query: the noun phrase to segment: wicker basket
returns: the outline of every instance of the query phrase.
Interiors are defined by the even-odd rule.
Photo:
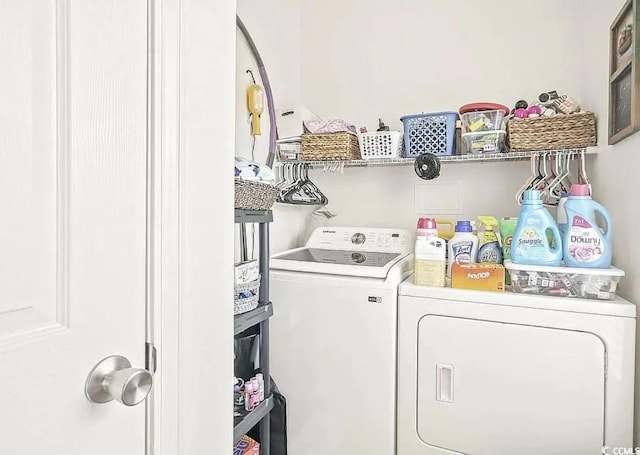
[[[259,304],[259,294],[261,278],[259,275],[258,279],[249,283],[241,285],[235,285],[234,311],[234,315],[243,314],[256,308]],[[244,293],[253,294],[249,297],[240,298],[240,294]]]
[[[249,210],[268,210],[273,206],[280,191],[276,186],[263,183],[248,181],[240,179],[235,179],[235,208]]]
[[[512,119],[507,122],[508,143],[511,151],[550,150],[581,148],[596,145],[596,131],[595,116],[591,111],[568,115],[559,115],[551,117],[542,117],[523,119]]]
[[[357,137],[349,133],[341,133],[313,134],[307,133],[302,135],[302,141],[301,154],[303,161],[322,161],[345,160],[353,160],[361,158]]]

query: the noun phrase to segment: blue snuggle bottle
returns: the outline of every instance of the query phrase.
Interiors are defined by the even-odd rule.
[[[524,192],[524,197],[516,229],[512,239],[512,245],[511,258],[513,263],[527,265],[550,266],[560,266],[562,261],[563,253],[561,236],[556,223],[552,216],[542,203],[540,192],[536,190],[528,190]],[[551,236],[546,235],[550,232]]]

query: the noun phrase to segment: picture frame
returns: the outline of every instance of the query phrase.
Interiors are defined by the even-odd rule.
[[[610,58],[609,81],[609,128],[608,141],[609,145],[616,144],[640,129],[640,70],[638,66],[640,59],[640,11],[637,6],[637,0],[628,0],[623,7],[613,22],[610,28]]]

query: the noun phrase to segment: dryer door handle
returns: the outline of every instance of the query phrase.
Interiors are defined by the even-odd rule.
[[[437,364],[436,396],[436,400],[447,403],[453,403],[454,391],[454,369],[452,365]]]

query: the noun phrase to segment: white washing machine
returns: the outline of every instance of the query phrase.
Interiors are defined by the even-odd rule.
[[[304,247],[273,256],[271,263],[271,296],[274,306],[270,337],[271,371],[280,389],[287,399],[288,423],[288,453],[292,455],[391,455],[395,453],[395,425],[397,300],[398,286],[413,268],[413,234],[405,230],[330,227],[315,229]]]
[[[602,453],[602,446],[631,448],[633,443],[635,328],[636,306],[618,297],[613,302],[428,288],[405,283],[400,286],[398,360],[398,455],[470,454],[475,455],[596,455]]]

